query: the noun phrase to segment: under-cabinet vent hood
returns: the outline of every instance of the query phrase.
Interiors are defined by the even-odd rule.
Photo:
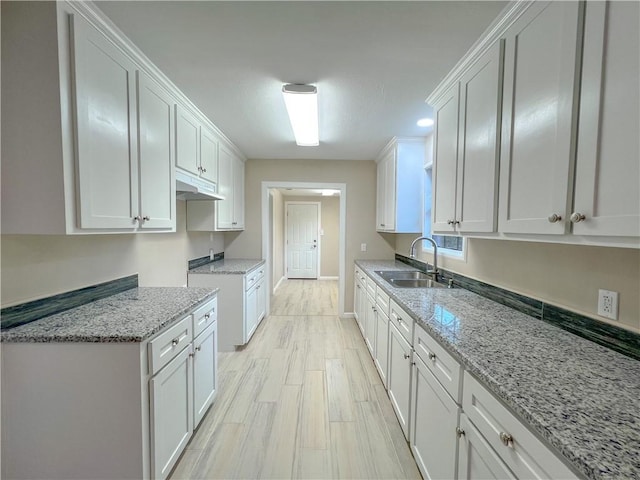
[[[180,170],[176,169],[176,198],[182,200],[223,200],[226,198],[218,194],[217,189],[217,185],[211,182],[204,180]]]

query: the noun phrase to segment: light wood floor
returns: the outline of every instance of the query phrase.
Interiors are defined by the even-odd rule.
[[[337,315],[337,281],[289,280],[281,285],[272,299],[272,315],[262,322],[249,344],[241,351],[219,354],[219,392],[214,404],[192,439],[172,475],[171,479],[241,479],[260,478],[283,479],[293,478],[316,479],[417,479],[421,478],[359,330],[353,319],[340,319]]]

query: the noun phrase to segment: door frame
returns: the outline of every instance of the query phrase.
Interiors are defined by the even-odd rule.
[[[338,294],[339,316],[346,317],[345,306],[346,252],[346,210],[347,192],[346,183],[313,182],[267,181],[261,181],[261,199],[262,241],[262,258],[266,260],[267,275],[266,279],[268,291],[272,292],[272,274],[271,270],[272,252],[270,251],[271,243],[269,236],[269,190],[281,188],[312,189],[331,189],[340,191],[339,216],[339,275],[338,282],[339,290]],[[270,299],[271,295],[267,295],[267,315],[270,311]]]
[[[285,248],[284,259],[285,277],[288,278],[288,229],[288,206],[294,204],[294,205],[307,204],[317,205],[318,209],[317,210],[318,215],[317,220],[317,225],[318,229],[317,234],[317,241],[316,276],[316,280],[320,279],[321,253],[321,240],[320,229],[322,224],[321,207],[321,202],[317,201],[284,201],[285,213],[285,221],[284,244]]]

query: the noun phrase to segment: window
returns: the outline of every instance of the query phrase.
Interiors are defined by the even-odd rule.
[[[423,235],[432,237],[438,246],[438,253],[443,255],[462,258],[464,255],[464,238],[460,236],[448,235],[431,235],[432,191],[432,164],[425,165],[424,188],[424,206],[423,229]],[[429,252],[433,250],[431,245],[427,242],[423,242],[422,251]]]

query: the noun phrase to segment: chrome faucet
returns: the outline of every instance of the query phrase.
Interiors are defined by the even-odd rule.
[[[415,258],[415,246],[419,241],[423,240],[427,240],[432,244],[433,248],[433,271],[426,273],[432,273],[434,277],[434,281],[438,281],[437,255],[437,245],[435,241],[430,237],[422,236],[417,238],[412,242],[409,253],[410,258]]]

